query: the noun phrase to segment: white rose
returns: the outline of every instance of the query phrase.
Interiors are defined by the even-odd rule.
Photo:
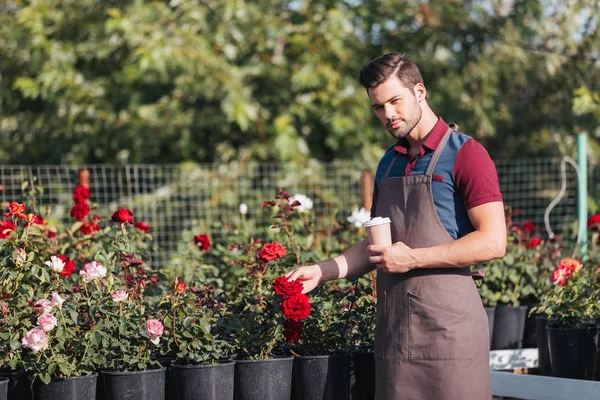
[[[49,266],[52,270],[58,273],[62,272],[65,265],[65,262],[60,259],[60,258],[55,256],[51,256],[51,260],[45,262],[45,265]]]
[[[353,210],[352,215],[347,218],[347,221],[351,223],[356,227],[359,228],[363,226],[366,221],[367,223],[370,219],[370,211],[365,209],[363,206],[359,211],[359,209],[355,209]]]
[[[313,208],[313,202],[310,198],[303,194],[294,194],[296,195],[289,197],[288,201],[290,205],[297,201],[301,204],[297,206],[296,205],[295,210],[301,213],[307,212]]]

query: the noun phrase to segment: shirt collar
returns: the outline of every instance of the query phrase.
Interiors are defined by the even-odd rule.
[[[420,147],[421,156],[425,154],[425,150],[426,148],[433,151],[437,148],[444,135],[450,127],[444,121],[440,116],[438,119],[436,123],[429,133],[426,136],[423,142]],[[409,143],[406,137],[398,140],[394,148],[395,151],[401,154],[408,154]]]

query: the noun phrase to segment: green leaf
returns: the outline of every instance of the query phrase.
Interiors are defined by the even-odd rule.
[[[184,328],[188,329],[190,325],[194,322],[195,318],[193,317],[186,317],[184,320],[183,324]]]

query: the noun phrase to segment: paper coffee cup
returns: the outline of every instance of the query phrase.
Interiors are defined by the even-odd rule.
[[[388,218],[376,217],[364,223],[364,227],[366,228],[369,243],[373,245],[390,246],[392,245],[391,232],[391,220]]]

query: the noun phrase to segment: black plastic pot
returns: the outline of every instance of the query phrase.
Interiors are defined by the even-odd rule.
[[[165,369],[151,369],[142,371],[102,371],[101,374],[105,400],[164,400],[165,396]]]
[[[508,349],[521,349],[523,345],[524,332],[528,306],[511,307],[503,304],[496,306],[494,318],[494,326],[491,350]]]
[[[0,378],[0,400],[7,400],[8,398],[8,394],[9,378]]]
[[[596,373],[596,355],[598,348],[598,324],[582,324],[582,326],[577,328],[561,328],[549,323],[546,328],[552,374],[552,376],[575,379],[579,379],[594,380]]]
[[[546,331],[546,327],[548,323],[548,318],[544,315],[536,315],[536,331],[537,341],[538,355],[539,371],[540,375],[550,376],[552,371],[550,361],[549,349],[548,344]]]
[[[344,400],[348,398],[350,382],[350,364],[351,358],[349,354],[343,355],[300,356],[294,358],[293,367],[293,377],[296,396],[296,400]]]
[[[491,349],[493,337],[495,313],[496,308],[494,305],[493,307],[489,306],[488,307],[484,307],[485,310],[487,315],[489,326],[489,339],[490,347]]]
[[[539,314],[531,314],[531,309],[534,307],[539,306],[539,303],[528,304],[524,331],[523,346],[525,348],[537,348],[537,334],[536,319]]]
[[[366,351],[364,352],[356,352],[352,354],[351,372],[350,395],[350,400],[373,400],[375,397],[375,364],[374,353],[371,351]]]
[[[234,400],[290,400],[292,384],[292,379],[293,357],[286,357],[284,358],[276,358],[264,360],[236,360],[235,366],[234,387]]]
[[[187,400],[232,400],[234,393],[234,381],[235,361],[230,361],[216,364],[204,365],[170,365],[167,379],[169,383],[168,399]]]
[[[8,400],[26,400],[31,399],[31,392],[29,380],[25,372],[21,371],[17,371],[6,369],[0,369],[0,377],[9,379],[8,388]]]
[[[33,386],[33,400],[88,400],[95,399],[96,393],[96,387],[98,374],[95,373],[87,376],[78,376],[62,378],[54,378],[47,385],[37,381]]]

